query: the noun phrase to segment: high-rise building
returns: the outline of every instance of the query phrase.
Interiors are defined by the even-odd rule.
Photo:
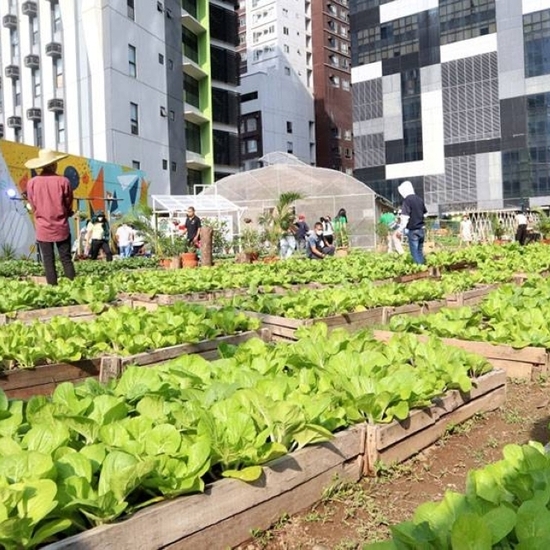
[[[192,192],[222,176],[238,170],[238,104],[236,90],[238,80],[236,12],[233,3],[219,0],[167,0],[146,2],[134,0],[3,0],[0,4],[0,67],[2,79],[0,94],[0,134],[7,139],[143,169],[151,182],[151,192],[160,194]]]
[[[348,0],[325,0],[311,2],[313,75],[316,139],[316,158],[317,166],[330,168],[351,173],[353,169],[352,104],[351,85],[351,54],[349,28],[349,13]]]
[[[240,0],[238,11],[239,19],[239,42],[238,51],[241,56],[241,82],[239,90],[241,95],[241,160],[245,169],[257,167],[259,158],[268,153],[278,151],[291,153],[307,164],[315,164],[315,118],[313,98],[313,80],[311,2],[307,0]]]
[[[435,212],[472,208],[487,209],[524,205],[529,196],[534,204],[550,204],[550,0],[416,0],[358,0],[351,4],[353,108],[355,155],[355,175],[379,193],[398,203],[397,183],[409,178],[424,197],[430,211]]]

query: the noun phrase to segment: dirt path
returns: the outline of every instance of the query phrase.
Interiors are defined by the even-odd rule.
[[[548,427],[550,420],[550,382],[540,381],[536,383],[511,382],[508,386],[507,404],[499,410],[479,416],[461,425],[450,428],[444,438],[412,459],[387,471],[381,471],[376,479],[364,479],[360,483],[347,485],[336,489],[327,488],[323,502],[297,516],[289,517],[282,515],[278,523],[268,531],[256,533],[253,540],[240,546],[238,550],[353,550],[362,548],[362,544],[388,538],[390,525],[410,518],[418,505],[428,500],[439,500],[446,490],[463,491],[468,470],[477,468],[501,458],[502,447],[510,443],[524,443],[535,440],[545,443],[549,440]]]

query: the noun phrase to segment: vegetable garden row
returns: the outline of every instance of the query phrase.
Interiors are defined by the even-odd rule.
[[[498,368],[510,362],[515,350],[499,357],[474,355],[463,349],[471,345],[415,335],[343,331],[336,328],[339,323],[349,329],[389,321],[391,330],[427,332],[429,327],[457,321],[443,336],[470,336],[473,348],[494,341],[538,347],[540,372],[547,366],[546,338],[538,325],[532,332],[515,329],[530,309],[542,309],[550,296],[550,282],[540,277],[529,278],[522,286],[504,284],[475,309],[444,306],[478,302],[493,288],[488,285],[511,280],[517,272],[541,272],[550,269],[550,254],[544,246],[520,247],[479,247],[431,259],[437,277],[404,283],[374,282],[415,271],[402,259],[359,254],[327,262],[295,261],[183,271],[120,271],[101,277],[81,278],[52,290],[24,281],[9,280],[11,298],[0,304],[6,316],[0,328],[0,356],[5,372],[0,380],[42,372],[46,394],[23,400],[0,396],[0,544],[6,548],[33,548],[48,542],[51,549],[200,547],[223,548],[245,541],[251,528],[265,528],[283,512],[293,513],[315,501],[335,474],[355,480],[374,470],[377,463],[401,461],[440,438],[447,426],[501,405],[505,398],[505,373]],[[180,294],[242,290],[216,298],[211,305],[177,303],[167,306],[115,302],[120,294]],[[89,304],[81,323],[70,317],[39,318],[37,311],[15,314],[11,312],[75,304]],[[56,364],[68,367],[88,362],[95,366],[84,371],[85,381],[77,386],[43,372]],[[257,331],[276,317],[290,323],[289,342],[271,342],[268,333]],[[403,533],[421,536],[424,526],[402,529]],[[467,312],[477,319],[477,334],[468,322]],[[367,317],[378,308],[384,311],[382,317]],[[321,282],[322,288],[295,288]],[[452,272],[456,265],[474,270]],[[504,315],[508,301],[514,315]],[[437,537],[439,523],[430,526]],[[269,291],[282,286],[287,293]]]

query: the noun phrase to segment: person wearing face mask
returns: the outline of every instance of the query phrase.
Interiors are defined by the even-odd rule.
[[[323,234],[323,224],[320,222],[316,222],[312,233],[308,238],[306,252],[309,259],[319,260],[323,259],[327,256],[333,256],[335,252],[335,247],[327,243]]]
[[[108,262],[112,261],[113,257],[109,244],[110,234],[109,226],[104,214],[102,211],[98,211],[89,223],[87,227],[86,240],[86,246],[89,251],[91,260],[96,260],[101,249],[104,253]]]

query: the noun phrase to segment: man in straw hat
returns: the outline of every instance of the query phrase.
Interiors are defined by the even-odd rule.
[[[48,149],[41,149],[38,156],[26,162],[25,167],[32,170],[41,169],[41,173],[30,179],[27,185],[27,196],[34,213],[37,240],[44,266],[47,283],[51,285],[57,285],[57,273],[55,265],[54,244],[56,245],[66,278],[73,280],[75,276],[75,271],[71,255],[71,241],[70,228],[68,220],[73,214],[73,194],[69,179],[56,174],[57,162],[69,155]]]

